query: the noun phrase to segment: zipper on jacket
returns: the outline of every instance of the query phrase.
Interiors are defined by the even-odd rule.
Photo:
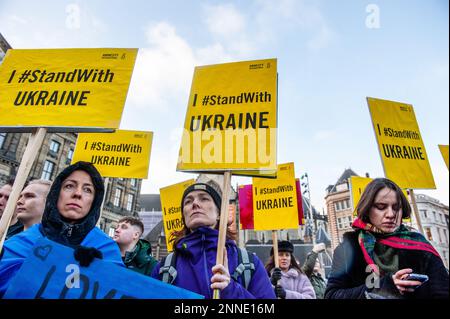
[[[207,259],[204,242],[205,242],[205,234],[202,234],[202,244],[203,258],[205,273],[206,281],[208,289],[209,297],[211,300],[212,298],[212,294],[210,286],[210,279],[208,275],[207,260]]]
[[[71,225],[68,226],[67,237],[71,237],[73,229],[73,226]]]

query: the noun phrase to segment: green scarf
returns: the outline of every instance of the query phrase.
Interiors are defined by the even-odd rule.
[[[402,223],[393,233],[385,233],[371,224],[362,222],[358,217],[351,226],[358,232],[358,241],[366,261],[375,273],[380,274],[379,268],[381,273],[390,272],[396,272],[399,268],[397,249],[418,250],[430,252],[439,257],[438,253],[421,233],[409,231]]]

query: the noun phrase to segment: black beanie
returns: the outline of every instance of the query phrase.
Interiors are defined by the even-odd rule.
[[[181,202],[181,207],[182,209],[184,205],[183,205],[185,197],[191,192],[193,191],[200,190],[205,192],[209,194],[212,198],[214,202],[218,209],[220,215],[221,207],[221,196],[214,188],[207,184],[203,183],[197,183],[190,186],[184,191]]]

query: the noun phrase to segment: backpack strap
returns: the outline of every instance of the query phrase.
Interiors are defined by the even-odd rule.
[[[170,252],[172,253],[168,254],[164,260],[164,265],[160,268],[159,272],[160,276],[162,273],[162,281],[169,284],[173,284],[177,276],[177,271],[175,267],[176,265],[176,256],[175,252]]]
[[[239,276],[243,276],[243,280],[245,289],[248,289],[251,279],[255,270],[253,254],[249,253],[246,249],[240,248],[238,246],[238,265],[235,270],[232,276],[231,277],[236,281],[237,281]]]

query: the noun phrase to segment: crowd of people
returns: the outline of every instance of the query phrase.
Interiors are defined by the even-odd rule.
[[[278,255],[274,257],[274,249],[265,265],[256,255],[237,246],[235,232],[228,227],[222,264],[216,264],[222,196],[221,188],[215,183],[196,183],[185,190],[181,200],[182,216],[185,227],[172,236],[174,251],[160,262],[153,257],[151,244],[143,238],[144,225],[137,217],[125,217],[119,220],[112,239],[96,226],[100,216],[104,193],[104,185],[101,175],[91,163],[78,162],[64,169],[52,183],[41,180],[30,181],[21,191],[0,257],[0,298],[4,295],[14,277],[27,257],[31,254],[34,244],[43,237],[73,249],[75,258],[82,267],[88,267],[95,258],[99,259],[202,295],[206,298],[213,298],[213,290],[218,290],[222,299],[323,299],[371,299],[449,298],[449,276],[440,256],[433,247],[420,233],[409,229],[402,223],[402,219],[410,216],[411,209],[408,201],[399,187],[390,180],[383,178],[374,179],[366,188],[356,209],[358,215],[352,225],[354,230],[346,234],[343,241],[335,250],[330,274],[326,278],[319,256],[326,248],[323,243],[316,244],[301,264],[295,257],[293,244],[287,240],[278,242]],[[13,180],[0,187],[0,217],[12,190]]]

